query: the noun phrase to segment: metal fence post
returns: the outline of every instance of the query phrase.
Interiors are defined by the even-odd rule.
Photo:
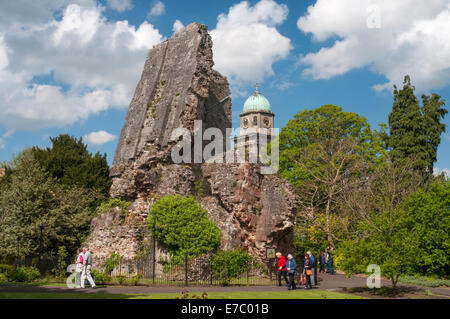
[[[156,246],[155,239],[153,239],[154,243],[153,244],[153,250],[152,267],[152,276],[153,286],[155,283],[155,275],[156,259]]]
[[[185,285],[187,288],[188,284],[188,255],[189,254],[185,253]]]

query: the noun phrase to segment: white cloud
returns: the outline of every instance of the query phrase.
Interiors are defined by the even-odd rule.
[[[4,148],[6,144],[6,139],[11,136],[14,132],[14,130],[12,129],[10,129],[5,132],[5,133],[0,136],[0,149]]]
[[[447,178],[450,178],[450,169],[448,168],[439,169],[441,168],[434,168],[434,172],[433,172],[435,176],[437,176],[443,173]]]
[[[118,137],[102,130],[97,132],[93,132],[83,137],[83,139],[87,144],[92,145],[102,145],[106,143],[110,142],[116,139]]]
[[[183,23],[179,20],[178,19],[174,22],[173,27],[173,32],[175,33],[179,31],[183,28],[184,28],[184,27]]]
[[[261,81],[266,77],[273,74],[272,64],[286,58],[292,48],[290,39],[280,34],[276,27],[285,21],[289,11],[287,5],[279,4],[272,0],[261,0],[252,7],[246,0],[229,8],[228,14],[219,15],[216,28],[210,32],[214,43],[213,49],[215,68],[229,77],[232,84],[239,85],[251,81]]]
[[[450,84],[450,7],[448,0],[421,1],[413,0],[317,0],[297,22],[299,29],[306,33],[311,33],[315,41],[334,40],[332,47],[324,47],[315,53],[310,53],[300,59],[307,67],[303,73],[315,79],[327,79],[359,68],[368,67],[374,72],[384,75],[388,80],[373,87],[378,90],[391,89],[393,84],[400,84],[407,73],[411,76],[415,86],[420,90],[443,87]]]
[[[69,125],[112,107],[119,108],[127,107],[131,99],[133,91],[139,78],[148,49],[164,39],[157,29],[146,21],[136,28],[125,21],[109,22],[103,14],[103,8],[86,0],[76,4],[71,4],[64,8],[60,19],[55,20],[52,15],[43,14],[45,19],[32,18],[37,22],[32,25],[19,23],[25,19],[19,17],[18,9],[8,2],[7,8],[17,16],[16,24],[2,25],[2,18],[7,15],[3,9],[4,3],[0,3],[0,109],[1,113],[0,124],[8,128],[32,130],[48,127],[60,127]],[[45,85],[35,77],[50,76],[54,78]],[[54,8],[48,12],[54,12]]]
[[[113,9],[119,12],[123,12],[127,10],[131,10],[133,6],[131,0],[107,0],[108,5]]]
[[[156,2],[155,2],[150,11],[148,14],[148,17],[152,17],[159,16],[165,13],[165,5],[163,2],[159,1],[158,1]]]

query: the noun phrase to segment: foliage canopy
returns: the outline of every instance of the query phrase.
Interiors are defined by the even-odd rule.
[[[219,246],[220,242],[220,231],[216,224],[209,220],[207,211],[201,207],[199,203],[192,197],[177,196],[165,196],[154,203],[148,222],[148,227],[157,241],[167,247],[172,254],[175,260],[182,261],[186,253],[190,257],[198,256],[209,252]]]

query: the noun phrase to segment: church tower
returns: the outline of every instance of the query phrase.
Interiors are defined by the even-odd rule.
[[[274,121],[274,114],[271,110],[270,102],[258,91],[259,85],[255,83],[256,90],[246,101],[242,112],[240,115],[240,134],[235,139],[235,150],[240,151],[245,150],[245,160],[253,162],[260,162],[259,154],[262,147],[266,147],[270,142],[273,135]],[[257,157],[252,159],[252,154]]]

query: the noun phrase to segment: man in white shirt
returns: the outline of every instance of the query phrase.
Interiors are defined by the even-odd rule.
[[[83,249],[84,258],[83,263],[83,268],[81,276],[81,288],[85,288],[85,284],[86,278],[87,278],[92,288],[96,288],[95,282],[94,281],[91,275],[92,258],[92,254],[91,253],[86,246]]]

